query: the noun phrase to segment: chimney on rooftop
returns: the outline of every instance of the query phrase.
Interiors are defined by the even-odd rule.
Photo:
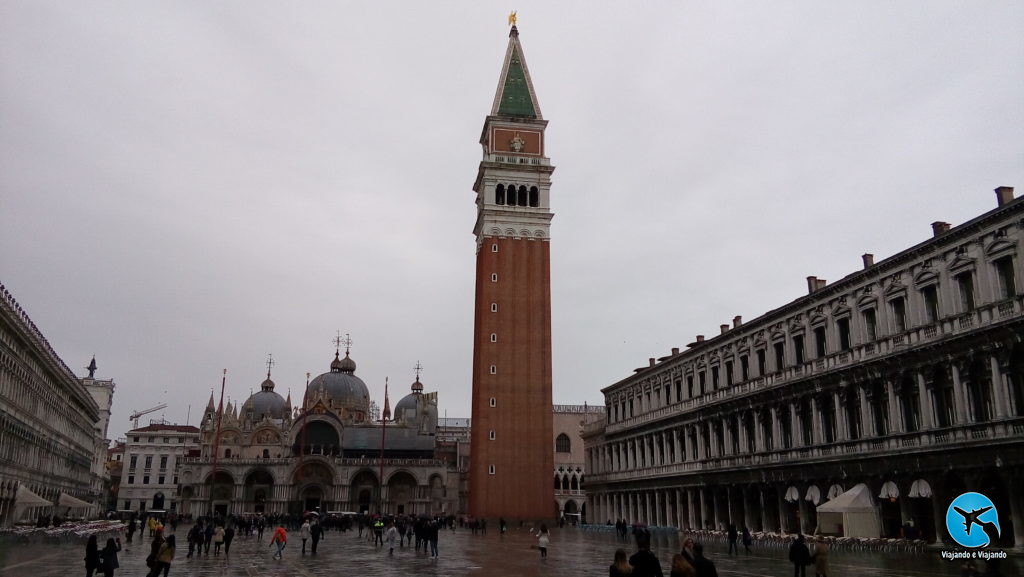
[[[816,279],[816,289],[814,290],[819,290],[825,288],[828,282],[824,279]]]
[[[727,324],[721,324],[720,327],[721,334],[725,334],[729,329],[729,325]]]
[[[865,269],[869,268],[874,265],[874,255],[870,253],[866,253],[862,255],[863,263]]]
[[[742,316],[738,315],[734,317],[733,322],[733,328],[735,328],[739,327],[742,323]]]
[[[1011,202],[1014,198],[1014,187],[1001,186],[995,189],[997,200],[997,206],[1002,206]]]
[[[940,221],[932,222],[933,236],[934,238],[948,231],[951,225],[948,223]]]
[[[678,347],[674,347],[671,349],[672,355],[678,355],[680,350]]]
[[[705,338],[704,335],[697,335],[696,338],[696,342],[701,343],[699,342],[704,342]]]
[[[652,357],[653,358],[649,358],[649,366],[651,367],[655,366],[656,362],[656,359]]]
[[[807,279],[808,294],[814,293],[817,288],[817,280],[818,280],[816,276],[808,276]]]

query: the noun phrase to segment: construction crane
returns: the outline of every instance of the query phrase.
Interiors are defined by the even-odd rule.
[[[164,403],[157,406],[144,410],[136,412],[129,416],[129,420],[133,422],[133,429],[137,429],[139,425],[138,421],[141,416],[166,408],[168,404]]]

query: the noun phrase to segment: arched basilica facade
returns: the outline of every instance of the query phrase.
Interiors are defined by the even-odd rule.
[[[412,385],[411,392],[396,404],[393,419],[386,399],[383,415],[386,423],[371,420],[369,392],[364,382],[355,375],[356,365],[347,352],[344,359],[337,353],[328,371],[309,382],[301,403],[293,408],[290,395],[286,399],[276,392],[270,373],[257,392],[239,406],[228,403],[221,418],[218,438],[218,414],[211,396],[202,420],[200,454],[185,458],[181,472],[181,512],[199,515],[214,511],[224,514],[267,513],[299,513],[309,510],[403,514],[454,514],[458,501],[458,472],[448,462],[435,458],[435,435],[437,424],[437,392],[425,393],[418,377]]]

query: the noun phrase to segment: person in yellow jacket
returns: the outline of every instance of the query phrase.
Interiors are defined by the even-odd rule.
[[[162,572],[163,577],[167,577],[175,551],[175,536],[170,534],[160,546],[157,552],[154,565],[147,577],[159,577]]]

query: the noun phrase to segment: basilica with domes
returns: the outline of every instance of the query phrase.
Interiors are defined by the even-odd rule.
[[[302,399],[293,400],[278,393],[269,369],[259,389],[241,404],[231,403],[219,411],[211,394],[200,427],[201,449],[183,460],[181,472],[181,512],[199,515],[214,511],[224,514],[267,513],[299,513],[309,510],[398,514],[437,514],[454,512],[458,504],[458,473],[454,466],[435,456],[438,417],[436,392],[424,393],[418,371],[409,393],[396,404],[393,416],[386,395],[382,415],[372,415],[369,389],[356,374],[356,364],[347,348],[343,357],[338,349],[328,371],[308,381]]]

